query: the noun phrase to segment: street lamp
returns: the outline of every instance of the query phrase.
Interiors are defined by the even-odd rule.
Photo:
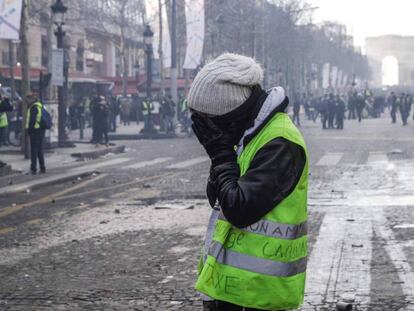
[[[137,91],[138,93],[139,91],[139,72],[140,66],[138,62],[138,60],[134,66],[135,76],[135,80]]]
[[[66,122],[66,103],[68,84],[68,59],[65,61],[64,59],[63,67],[64,81],[63,85],[58,87],[58,137],[59,145],[62,145],[66,138],[65,128]],[[62,2],[62,0],[56,0],[56,2],[50,7],[52,11],[54,22],[58,29],[54,32],[57,39],[57,49],[64,49],[64,39],[65,33],[63,29],[64,24],[65,16],[64,16],[68,9]]]
[[[56,0],[56,3],[51,6],[51,8],[54,18],[55,23],[62,26],[64,23],[64,15],[67,11],[67,7],[62,3],[62,0]]]
[[[144,32],[143,35],[145,47],[145,51],[147,60],[147,81],[146,85],[147,89],[146,88],[147,99],[151,98],[152,86],[152,54],[153,50],[152,46],[153,42],[154,34],[149,25],[150,24],[146,24]]]

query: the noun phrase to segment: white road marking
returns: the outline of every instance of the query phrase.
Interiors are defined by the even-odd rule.
[[[167,165],[167,169],[181,169],[190,167],[201,163],[206,162],[210,160],[209,158],[204,156],[205,157],[200,157],[185,161],[176,163],[168,166]]]
[[[351,213],[343,214],[325,215],[318,237],[313,249],[309,260],[307,277],[305,307],[308,305],[318,306],[327,303],[334,303],[346,298],[353,297],[357,303],[365,306],[369,304],[370,300],[370,286],[371,282],[370,273],[370,267],[372,251],[372,246],[371,242],[372,234],[372,221],[368,217],[361,217],[361,211],[357,208]]]
[[[131,158],[117,158],[110,160],[94,164],[86,165],[74,168],[70,171],[82,171],[86,169],[88,169],[87,170],[100,168],[113,165],[121,164],[123,163],[131,160]]]
[[[58,183],[62,181],[63,179],[67,180],[76,178],[80,175],[84,174],[88,175],[93,173],[93,170],[85,169],[81,171],[69,171],[65,173],[55,175],[51,175],[46,177],[38,178],[29,181],[14,185],[4,187],[0,188],[0,195],[7,195],[25,191],[30,191],[31,188],[35,187],[39,187],[46,184]]]
[[[370,152],[368,158],[367,162],[370,163],[386,163],[390,162],[388,160],[387,154],[383,152]]]
[[[404,248],[414,248],[414,240],[407,240],[409,241],[404,241],[400,242],[400,245]]]
[[[411,303],[414,303],[414,274],[409,263],[400,243],[396,238],[393,232],[387,225],[388,220],[386,218],[383,212],[379,212],[373,213],[376,222],[375,227],[375,232],[383,239],[385,243],[384,247],[388,254],[397,271],[399,278],[402,282],[400,285],[403,292]]]
[[[316,165],[319,166],[334,166],[338,164],[342,158],[343,157],[343,153],[327,153],[320,159]]]
[[[123,170],[132,169],[138,169],[163,163],[171,160],[174,159],[170,157],[167,157],[163,158],[157,158],[153,160],[141,162],[127,166],[126,166],[122,168]]]
[[[341,221],[335,216],[326,215],[322,223],[316,243],[314,244],[312,252],[308,262],[306,288],[306,294],[305,303],[313,305],[322,305],[324,301],[331,301],[333,298],[332,287],[333,289],[333,279],[337,273],[339,256],[341,248],[341,240],[345,233],[345,227],[339,223],[345,221],[342,219]]]
[[[396,225],[392,228],[397,229],[414,229],[414,224],[402,224],[398,225]]]
[[[346,234],[343,238],[344,247],[342,259],[338,276],[336,289],[336,293],[343,298],[347,296],[354,296],[357,303],[363,306],[368,306],[370,302],[371,274],[372,245],[373,225],[372,215],[371,214],[372,210],[368,211],[365,207],[357,207],[352,210],[352,214],[347,214],[346,229]]]

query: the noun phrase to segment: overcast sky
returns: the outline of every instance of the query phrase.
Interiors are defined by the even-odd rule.
[[[311,4],[320,8],[315,12],[316,22],[323,20],[329,20],[338,21],[346,24],[353,33],[355,38],[355,43],[360,46],[364,46],[364,38],[367,36],[376,36],[386,34],[414,35],[414,0],[310,0]]]

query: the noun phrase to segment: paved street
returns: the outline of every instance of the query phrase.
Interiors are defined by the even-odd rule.
[[[117,142],[127,146],[127,152],[87,161],[63,163],[50,170],[45,178],[59,174],[92,172],[88,175],[16,193],[0,194],[0,310],[200,310],[200,302],[193,288],[198,258],[210,210],[205,197],[205,188],[210,162],[195,139],[181,138],[166,140],[150,140]],[[414,125],[392,125],[389,119],[354,121],[345,122],[345,131],[332,130],[322,131],[319,124],[306,121],[301,128],[309,145],[311,164],[309,201],[310,221],[310,250],[306,299],[303,310],[334,310],[337,301],[352,301],[355,310],[414,310],[414,160]],[[0,178],[0,190],[34,180],[32,176]]]

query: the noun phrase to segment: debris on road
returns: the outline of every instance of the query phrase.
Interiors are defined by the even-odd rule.
[[[353,309],[353,305],[351,303],[345,302],[338,302],[336,306],[336,307],[338,311],[342,310],[347,311],[351,311]]]
[[[165,202],[157,203],[157,205],[155,207],[156,210],[166,209],[181,210],[187,210],[194,209],[194,204],[186,203],[175,201],[171,202]]]
[[[403,154],[404,152],[400,149],[394,149],[389,153],[393,155],[398,154]]]

